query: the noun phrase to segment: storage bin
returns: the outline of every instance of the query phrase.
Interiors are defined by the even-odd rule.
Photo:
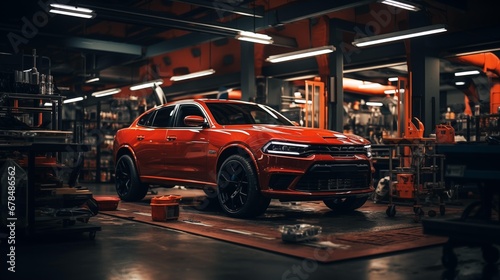
[[[160,221],[177,220],[179,215],[179,203],[182,197],[178,195],[166,195],[162,196],[153,197],[150,204],[151,208],[151,215],[153,221]]]
[[[455,133],[454,129],[451,125],[447,125],[441,124],[443,125],[437,125],[436,128],[436,143],[448,144],[452,144],[455,143]]]
[[[119,204],[120,198],[111,196],[94,196],[93,198],[96,200],[98,205],[99,211],[111,211],[116,210]]]

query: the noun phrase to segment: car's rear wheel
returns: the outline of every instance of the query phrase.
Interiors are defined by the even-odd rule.
[[[134,162],[129,155],[122,155],[118,160],[116,165],[115,176],[115,185],[116,191],[121,200],[128,201],[138,201],[144,198],[148,191],[148,186],[141,183],[136,170]]]
[[[323,201],[326,206],[333,210],[340,211],[352,211],[359,208],[364,205],[368,198],[368,196],[358,197],[352,196],[350,197],[336,198]]]
[[[218,175],[218,182],[217,195],[221,206],[224,212],[231,217],[242,218],[248,218],[257,216],[265,212],[271,200],[262,196],[258,186],[256,174],[249,161],[240,155],[232,155],[225,160],[220,169]]]

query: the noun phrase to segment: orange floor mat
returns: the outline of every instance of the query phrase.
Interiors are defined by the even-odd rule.
[[[152,221],[150,201],[146,199],[141,202],[133,203],[121,201],[116,211],[100,211],[103,214],[136,221],[207,237],[255,248],[305,259],[312,259],[316,261],[326,263],[355,258],[359,258],[424,247],[443,244],[448,239],[443,237],[427,235],[423,233],[421,222],[415,222],[412,207],[404,206],[397,206],[398,211],[395,217],[388,217],[385,213],[387,206],[369,201],[361,208],[351,213],[335,213],[319,202],[284,203],[273,202],[263,216],[253,219],[235,219],[218,212],[203,212],[181,204],[178,219],[163,221]],[[280,225],[301,224],[305,223],[322,227],[322,232],[314,239],[305,242],[293,243],[283,241],[281,233],[278,229]],[[447,209],[446,215],[430,218],[425,215],[424,219],[432,219],[449,218],[460,214],[460,209]]]

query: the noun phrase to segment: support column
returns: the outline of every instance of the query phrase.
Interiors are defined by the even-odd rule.
[[[412,92],[412,116],[418,118],[425,126],[424,137],[428,137],[430,133],[434,133],[435,127],[440,117],[440,62],[437,54],[432,48],[432,35],[427,37],[417,38],[410,40],[409,52],[407,50],[408,60],[408,70],[411,75],[410,79],[410,84]],[[410,19],[410,25],[416,27],[430,24],[428,17],[413,15]]]
[[[417,117],[425,126],[424,136],[427,137],[434,132],[436,124],[440,117],[440,63],[439,58],[432,56],[424,51],[426,47],[419,45],[424,42],[412,42],[412,49],[410,53],[410,66],[409,70],[412,75],[411,78],[412,102],[412,111],[413,117]]]
[[[336,51],[329,55],[329,62],[330,76],[327,82],[328,95],[328,117],[329,129],[341,132],[343,131],[344,114],[343,103],[344,99],[343,82],[343,77],[344,59],[341,46],[342,42],[342,35],[341,31],[330,23],[330,27],[329,28],[330,32],[329,36],[331,45],[335,45]]]
[[[241,100],[247,101],[255,97],[256,93],[255,63],[254,48],[254,43],[241,41],[240,43],[241,59],[241,87],[242,95]]]

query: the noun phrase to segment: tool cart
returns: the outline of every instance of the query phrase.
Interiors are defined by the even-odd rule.
[[[413,206],[414,218],[416,222],[420,221],[424,214],[423,205],[428,204],[434,199],[438,198],[439,210],[440,215],[445,215],[445,196],[444,173],[443,169],[444,161],[444,155],[436,153],[436,143],[434,138],[385,138],[384,142],[390,148],[389,157],[389,168],[388,172],[389,182],[389,203],[386,212],[387,216],[392,217],[396,216],[396,205],[398,201],[402,204],[409,204]],[[436,216],[437,212],[434,210],[428,210],[428,216]]]

